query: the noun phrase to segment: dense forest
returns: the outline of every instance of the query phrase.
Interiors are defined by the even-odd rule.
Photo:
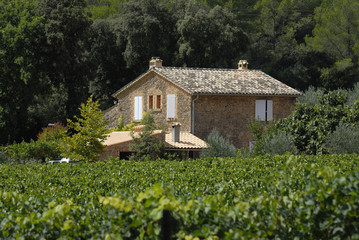
[[[235,68],[239,59],[248,59],[251,69],[260,69],[290,86],[303,91],[312,85],[325,91],[342,88],[350,90],[358,80],[359,70],[359,1],[355,0],[202,0],[195,1],[175,0],[12,0],[1,0],[0,7],[0,145],[35,138],[38,132],[49,123],[62,122],[78,113],[78,108],[90,95],[101,104],[101,108],[105,109],[113,104],[111,94],[147,69],[149,59],[153,56],[160,56],[164,61],[164,65],[173,66]]]

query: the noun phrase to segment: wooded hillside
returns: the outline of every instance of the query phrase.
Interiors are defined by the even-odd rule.
[[[256,1],[242,0],[200,0],[196,1],[174,0],[66,0],[59,1],[46,0],[5,0],[0,2],[0,145],[34,138],[41,128],[52,122],[62,122],[78,113],[77,107],[92,94],[104,110],[113,104],[111,94],[143,72],[148,68],[148,60],[153,56],[160,56],[168,66],[212,67],[235,68],[239,59],[248,59],[251,69],[260,69],[283,82],[297,89],[304,90],[312,85],[327,90],[342,88],[351,88],[358,79],[359,33],[359,2],[355,0],[260,0]]]

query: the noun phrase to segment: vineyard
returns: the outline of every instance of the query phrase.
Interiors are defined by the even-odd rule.
[[[169,161],[163,160],[148,162],[122,161],[52,165],[36,164],[19,165],[7,164],[0,165],[0,239],[196,239],[317,239],[359,239],[359,159],[358,155],[308,156],[266,156],[248,158],[213,158],[184,161]]]

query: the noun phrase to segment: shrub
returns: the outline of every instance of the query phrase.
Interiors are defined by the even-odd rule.
[[[277,131],[277,132],[270,136],[265,136],[261,144],[262,150],[263,153],[267,153],[272,155],[277,154],[283,154],[287,152],[292,153],[296,153],[297,151],[294,144],[290,133],[280,130]]]
[[[154,123],[154,119],[150,111],[144,114],[141,123],[145,126],[142,132],[138,133],[138,137],[132,130],[131,135],[133,139],[133,143],[130,146],[131,150],[136,152],[130,156],[130,160],[138,160],[142,161],[147,160],[155,160],[163,155],[164,151],[164,143],[159,139],[152,135],[154,129],[156,128]]]
[[[12,160],[16,162],[33,161],[45,161],[46,159],[50,159],[59,158],[61,153],[59,147],[58,143],[54,141],[42,141],[38,140],[38,141],[31,140],[29,143],[24,141],[20,143],[15,143],[4,148],[6,153]]]
[[[347,104],[350,106],[354,105],[354,102],[359,99],[359,84],[357,83],[352,90],[348,92],[348,95]]]
[[[51,126],[49,126],[42,129],[42,133],[41,131],[38,135],[38,140],[43,141],[56,141],[61,140],[66,136],[67,132],[67,128],[65,127],[60,123],[55,123]]]
[[[6,154],[6,153],[1,150],[0,151],[0,164],[8,163],[12,161],[11,160]]]
[[[123,119],[123,115],[121,114],[118,120],[118,125],[116,127],[116,131],[125,131],[123,130],[124,126]]]
[[[349,154],[354,153],[359,154],[359,127],[351,124],[345,124],[341,122],[333,133],[329,134],[325,143],[326,147],[327,147],[329,152],[335,154]]]
[[[311,106],[313,106],[317,104],[318,102],[318,98],[324,94],[324,91],[320,89],[316,89],[315,87],[311,86],[310,86],[304,94],[304,95],[298,98],[297,101],[300,103],[305,104]]]
[[[348,123],[356,123],[359,119],[359,103],[355,102],[353,106],[346,105],[347,99],[347,93],[343,90],[336,90],[338,91],[333,91],[318,97],[318,102],[315,106],[299,103],[297,104],[295,110],[288,118],[279,120],[276,127],[292,134],[292,138],[295,145],[299,152],[309,154],[326,153],[327,151],[325,144],[326,139],[329,134],[333,132],[341,121]]]
[[[224,138],[217,129],[213,129],[211,133],[209,135],[207,141],[208,147],[207,149],[203,149],[201,153],[201,157],[236,157],[237,153],[237,149],[236,148],[229,140]]]

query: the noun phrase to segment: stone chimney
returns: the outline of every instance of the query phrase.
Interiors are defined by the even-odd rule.
[[[180,142],[180,128],[181,124],[179,123],[175,123],[173,124],[172,125],[172,142]]]
[[[240,60],[238,63],[238,70],[247,70],[248,68],[248,61],[246,60]]]
[[[158,57],[152,57],[149,63],[149,69],[153,68],[154,67],[162,67],[162,60]]]

